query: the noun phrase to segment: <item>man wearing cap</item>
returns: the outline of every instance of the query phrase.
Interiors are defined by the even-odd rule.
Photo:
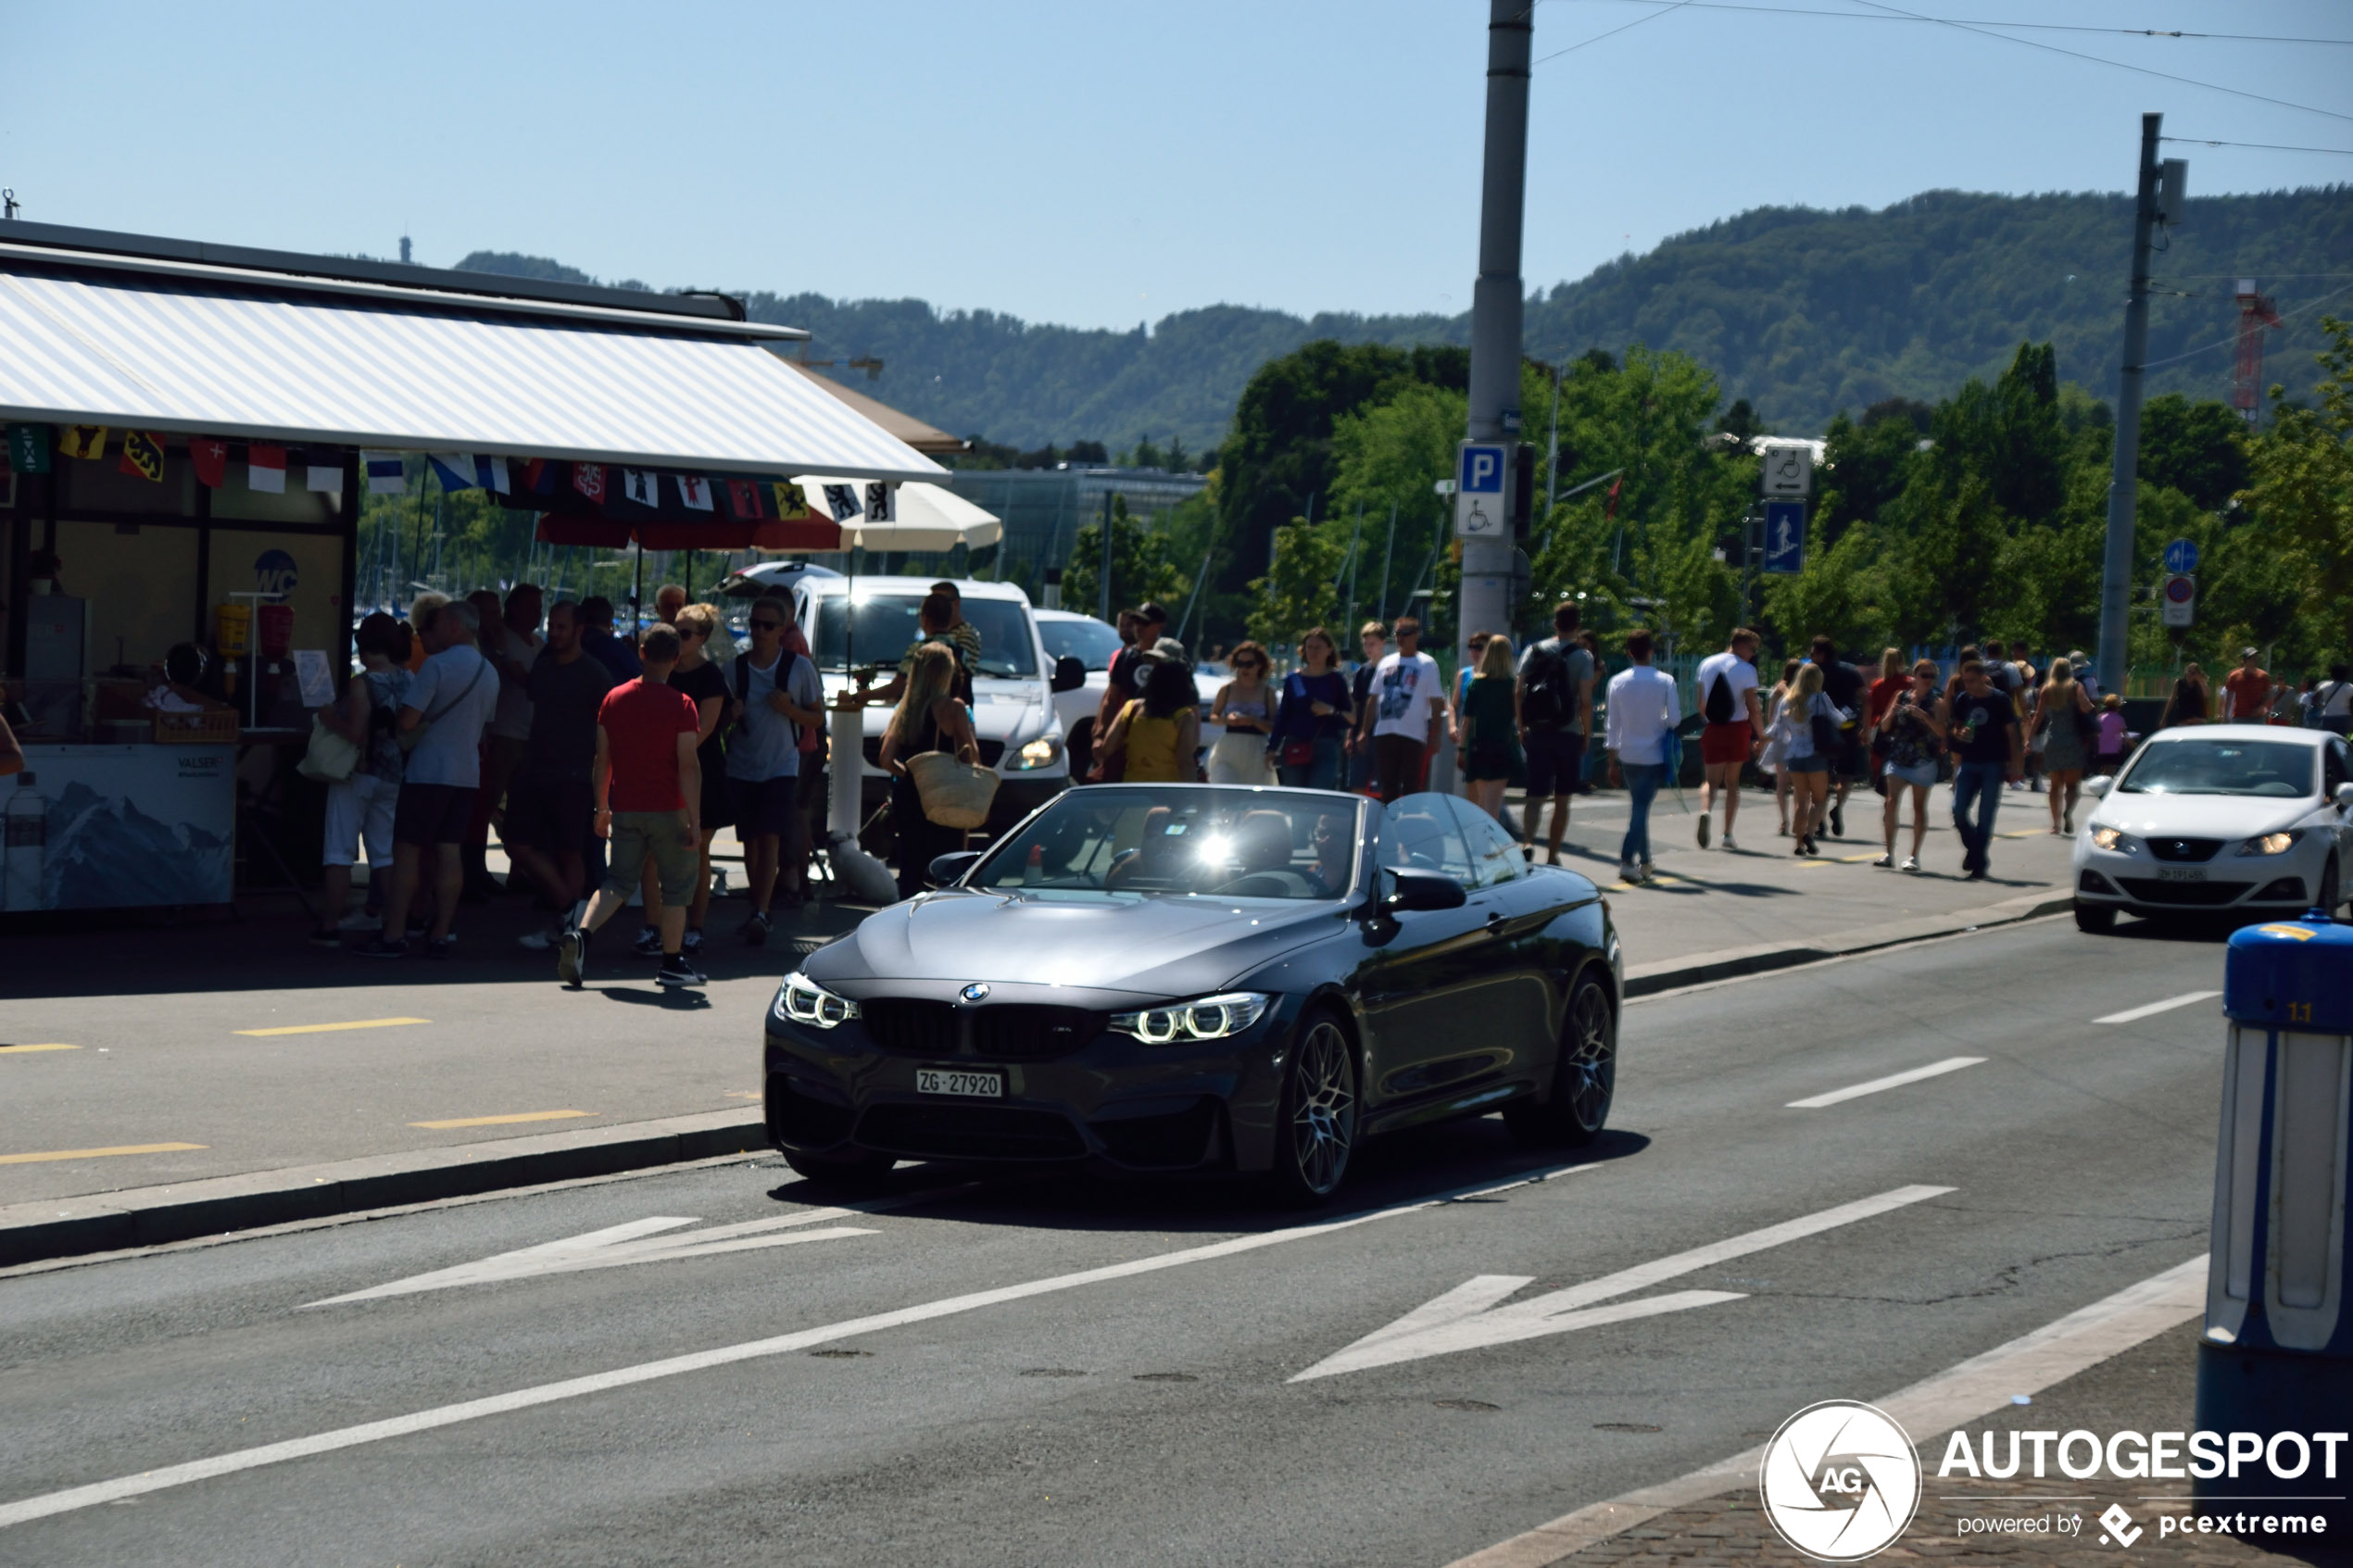
[[[2267,721],[2274,693],[2271,675],[2258,666],[2259,650],[2252,646],[2243,647],[2239,667],[2232,671],[2223,682],[2225,691],[2224,721],[2261,723]]]

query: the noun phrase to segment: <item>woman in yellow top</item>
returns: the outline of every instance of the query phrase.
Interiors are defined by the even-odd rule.
[[[1189,666],[1164,658],[1149,665],[1140,697],[1126,704],[1096,755],[1104,759],[1124,759],[1123,782],[1194,782],[1198,772],[1196,757],[1199,742],[1198,694]]]

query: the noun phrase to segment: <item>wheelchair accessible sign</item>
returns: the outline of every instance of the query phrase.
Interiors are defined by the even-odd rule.
[[[1454,531],[1457,538],[1469,539],[1506,537],[1509,530],[1509,516],[1504,478],[1509,467],[1509,449],[1504,443],[1465,442],[1460,447],[1456,483]]]

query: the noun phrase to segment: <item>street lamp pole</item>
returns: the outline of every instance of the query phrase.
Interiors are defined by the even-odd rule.
[[[1478,278],[1475,282],[1466,434],[1474,441],[1513,442],[1518,438],[1523,291],[1520,274],[1533,6],[1529,0],[1491,0],[1483,179]],[[1508,529],[1494,535],[1464,539],[1458,622],[1458,656],[1467,661],[1469,634],[1477,631],[1505,631],[1512,625],[1509,602],[1515,541]]]

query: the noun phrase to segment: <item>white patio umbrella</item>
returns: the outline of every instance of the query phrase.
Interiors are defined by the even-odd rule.
[[[912,482],[898,485],[895,497],[896,518],[890,521],[874,522],[862,514],[840,522],[844,547],[854,546],[870,551],[897,552],[947,551],[960,544],[977,548],[1000,542],[1003,525],[996,516],[941,484]],[[866,482],[818,475],[801,475],[797,479],[812,504],[822,508],[824,486],[846,486],[862,501]]]

